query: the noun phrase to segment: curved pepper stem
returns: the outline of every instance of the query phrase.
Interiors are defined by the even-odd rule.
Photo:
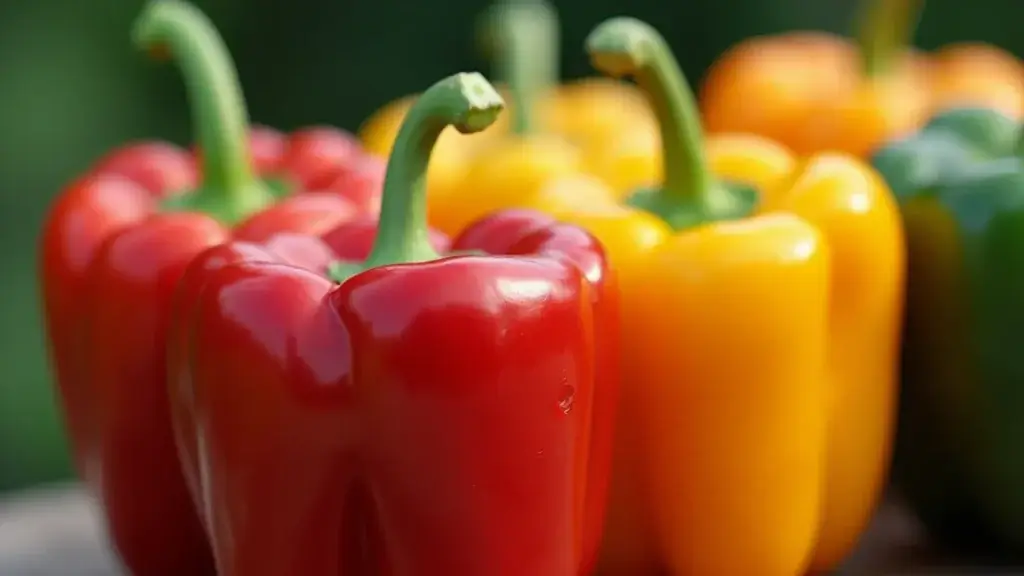
[[[494,123],[504,107],[504,102],[494,87],[480,73],[459,73],[439,81],[425,91],[410,108],[399,130],[386,169],[378,231],[369,257],[361,264],[336,263],[329,268],[328,275],[339,283],[361,271],[390,264],[431,261],[440,257],[430,244],[427,214],[426,172],[432,151],[443,130],[451,125],[464,134],[480,132]]]
[[[214,26],[200,10],[181,0],[155,0],[148,3],[134,24],[133,41],[141,49],[158,54],[166,52],[175,59],[182,71],[192,111],[195,132],[202,156],[203,168],[203,185],[192,193],[174,197],[163,208],[170,210],[194,210],[208,213],[228,223],[233,223],[273,202],[274,198],[271,190],[256,178],[249,159],[248,142],[248,115],[236,72],[227,48]]]
[[[594,68],[612,77],[633,76],[648,98],[659,123],[663,149],[664,183],[659,190],[640,190],[628,202],[658,215],[676,229],[686,228],[701,222],[741,216],[751,210],[756,199],[755,191],[722,185],[712,175],[706,161],[702,126],[694,96],[667,42],[651,25],[633,18],[617,17],[608,20],[597,26],[586,39],[586,48]]]
[[[543,0],[500,0],[497,4],[488,10],[481,25],[483,41],[486,49],[495,57],[495,67],[501,80],[509,85],[512,98],[512,128],[514,133],[522,135],[531,133],[536,125],[534,108],[537,96],[555,85],[558,80],[560,34],[557,14],[551,5]]]
[[[912,41],[923,8],[924,0],[862,0],[857,14],[855,35],[862,60],[865,77],[874,78],[886,74],[898,60],[899,55]]]

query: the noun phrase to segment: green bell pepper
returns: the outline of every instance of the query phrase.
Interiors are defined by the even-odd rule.
[[[907,237],[907,295],[902,356],[901,403],[893,473],[896,486],[933,536],[945,545],[989,551],[1024,551],[1024,157],[1020,152],[1020,124],[995,111],[982,109],[957,109],[940,114],[917,134],[877,150],[872,162],[887,180],[900,204]]]

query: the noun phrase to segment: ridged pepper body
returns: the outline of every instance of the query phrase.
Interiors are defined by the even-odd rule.
[[[665,186],[638,192],[623,204],[611,195],[582,197],[551,189],[537,207],[589,230],[602,241],[620,280],[622,299],[622,356],[621,401],[609,513],[599,574],[629,573],[798,575],[809,569],[831,571],[850,553],[869,522],[884,487],[895,423],[897,360],[903,297],[904,247],[898,209],[881,177],[865,163],[842,153],[824,153],[801,159],[777,144],[752,136],[711,137],[705,146],[691,96],[662,38],[650,27],[633,19],[614,19],[599,26],[587,40],[594,66],[615,75],[632,74],[648,93],[662,124]]]
[[[617,289],[599,242],[583,230],[539,215],[497,214],[468,229],[449,257],[447,238],[427,235],[425,194],[428,153],[449,123],[469,134],[490,126],[503,104],[497,92],[478,74],[458,74],[434,84],[409,110],[388,163],[379,226],[347,223],[321,236],[278,234],[263,245],[234,241],[214,247],[194,259],[179,286],[169,351],[171,413],[185,476],[209,534],[220,576],[362,576],[369,573],[396,576],[580,576],[591,573],[604,517],[618,369]]]
[[[283,265],[280,258],[244,245],[222,245],[196,260],[196,267],[238,262],[188,275],[183,288],[200,295],[180,305],[183,362],[172,366],[183,427],[196,430],[197,465],[189,468],[203,501],[221,575],[320,575],[583,575],[584,539],[600,529],[585,531],[594,496],[587,491],[590,422],[594,419],[595,329],[603,320],[593,307],[605,307],[598,288],[589,287],[582,270],[543,253],[563,245],[594,264],[588,271],[601,281],[600,248],[580,232],[547,228],[523,236],[511,248],[537,257],[507,258],[464,256],[416,265],[376,268],[337,286],[320,272],[328,262],[305,261],[312,269]]]
[[[583,226],[600,238],[619,274],[622,297],[623,367],[617,453],[605,543],[609,573],[657,561],[659,547],[681,554],[674,574],[797,574],[813,553],[834,568],[854,547],[873,514],[885,483],[895,422],[899,325],[902,301],[902,239],[897,212],[878,176],[858,161],[842,155],[823,155],[801,162],[787,155],[790,173],[761,188],[775,199],[746,220],[705,226],[677,235],[650,215],[619,207],[573,208],[554,212],[560,219]],[[737,181],[758,182],[751,169],[780,149],[750,139],[746,149],[734,148],[709,158],[718,175]],[[651,514],[664,516],[659,527]]]

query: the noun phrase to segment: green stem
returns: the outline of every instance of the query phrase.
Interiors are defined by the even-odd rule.
[[[856,20],[855,36],[859,47],[864,73],[868,78],[875,78],[886,74],[898,60],[903,50],[913,42],[913,37],[923,8],[924,0],[862,0]]]
[[[594,68],[612,77],[633,76],[650,101],[659,124],[663,148],[664,182],[661,193],[665,196],[678,199],[710,201],[715,186],[705,156],[701,121],[693,93],[681,71],[667,42],[652,26],[633,18],[619,17],[610,19],[597,26],[586,39],[586,48]]]
[[[487,12],[483,27],[483,34],[488,50],[495,58],[495,67],[501,80],[508,84],[512,98],[512,130],[519,135],[531,133],[535,126],[535,105],[537,96],[555,85],[559,74],[559,26],[557,14],[552,6],[543,0],[501,0]]]
[[[235,69],[227,48],[211,21],[197,8],[180,0],[153,0],[147,4],[133,27],[133,41],[140,48],[154,53],[166,52],[175,59],[181,69],[193,114],[194,129],[201,150],[204,176],[202,193],[221,196],[218,203],[232,205],[236,210],[223,209],[227,212],[241,212],[241,207],[254,204],[254,199],[244,197],[253,194],[256,180],[248,155],[248,117],[244,100]]]
[[[460,73],[441,80],[426,90],[411,107],[400,128],[388,162],[383,189],[382,205],[377,235],[369,257],[362,265],[352,266],[341,264],[332,266],[329,275],[339,283],[358,271],[390,264],[428,261],[440,257],[430,244],[427,213],[426,172],[431,153],[443,130],[451,124],[462,134],[479,132],[493,124],[504,107],[504,102],[493,86],[480,73]]]

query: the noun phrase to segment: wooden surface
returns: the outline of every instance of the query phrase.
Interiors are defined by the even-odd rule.
[[[0,576],[124,576],[105,541],[101,524],[95,506],[77,486],[63,486],[30,492],[13,498],[0,499]],[[937,574],[958,574],[975,576],[1000,575],[1024,575],[1024,569],[999,569],[965,565],[942,557],[922,544],[919,529],[897,504],[890,503],[881,510],[857,553],[842,571],[842,575],[889,576],[907,576]]]

